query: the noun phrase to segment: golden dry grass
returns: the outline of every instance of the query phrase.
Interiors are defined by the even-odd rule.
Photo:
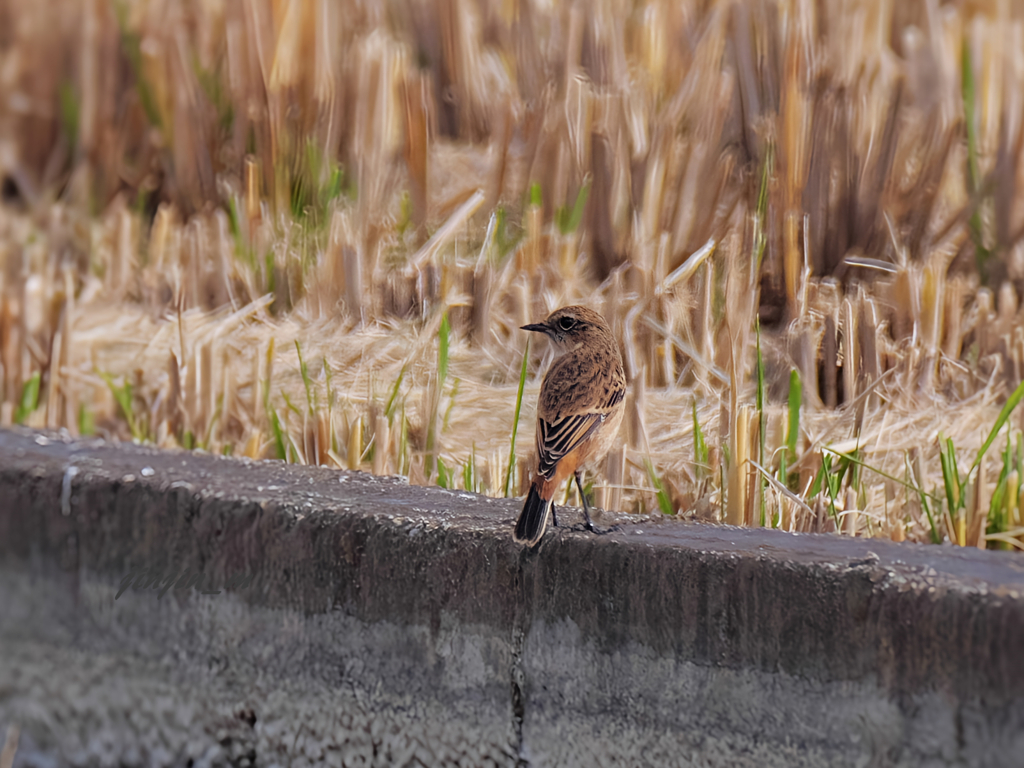
[[[526,323],[565,303],[586,303],[605,313],[624,346],[630,392],[622,442],[595,483],[598,505],[633,510],[667,508],[698,518],[914,540],[1020,546],[1019,478],[1024,460],[1020,414],[1014,414],[978,467],[971,463],[1023,373],[1024,334],[1019,297],[1024,286],[1024,197],[1020,185],[1024,114],[1024,11],[1010,2],[810,2],[411,0],[378,3],[275,0],[0,3],[0,424],[16,421],[249,455],[359,468],[502,494]],[[535,394],[549,351],[532,349],[511,492],[528,474]],[[940,462],[940,437],[954,440],[963,486],[950,510]],[[785,456],[791,369],[804,385],[795,454]],[[755,322],[759,317],[767,400],[758,410]],[[708,447],[705,463],[696,461],[694,408]],[[450,324],[448,376],[439,376],[439,348]],[[831,448],[869,465],[854,473]]]

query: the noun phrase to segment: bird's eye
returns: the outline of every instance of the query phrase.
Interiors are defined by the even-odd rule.
[[[576,319],[569,316],[564,316],[559,319],[558,323],[560,328],[564,331],[568,331],[575,327],[577,323]]]

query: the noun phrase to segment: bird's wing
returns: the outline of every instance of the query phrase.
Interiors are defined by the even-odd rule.
[[[558,462],[587,439],[599,427],[606,417],[605,413],[591,412],[567,416],[551,423],[539,418],[537,433],[537,446],[539,462],[538,473],[546,478],[551,478]]]

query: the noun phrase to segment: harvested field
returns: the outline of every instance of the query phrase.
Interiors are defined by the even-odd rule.
[[[0,425],[19,423],[255,457],[356,468],[495,495],[519,494],[531,467],[534,400],[551,352],[517,329],[565,303],[585,303],[605,313],[622,343],[630,385],[621,443],[592,484],[598,506],[785,529],[1024,549],[1020,480],[1024,473],[1024,412],[1011,409],[1024,393],[1024,179],[1024,7],[1008,2],[769,2],[409,0],[386,2],[273,0],[0,2]],[[517,431],[513,427],[524,356],[527,373]]]

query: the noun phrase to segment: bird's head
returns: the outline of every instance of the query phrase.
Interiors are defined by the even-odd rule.
[[[611,336],[610,330],[602,315],[584,306],[566,306],[553,311],[543,322],[522,326],[523,330],[545,333],[561,350],[568,350],[594,336]]]

